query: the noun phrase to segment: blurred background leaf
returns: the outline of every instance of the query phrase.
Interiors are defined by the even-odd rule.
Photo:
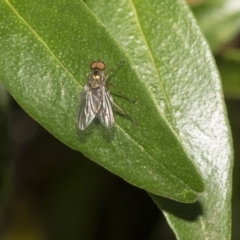
[[[192,9],[205,36],[213,52],[217,57],[216,59],[217,65],[221,75],[225,98],[226,97],[230,99],[235,98],[233,99],[239,98],[240,88],[240,79],[239,70],[240,64],[239,41],[240,26],[240,5],[239,1],[233,0],[209,0],[211,1],[206,1],[201,4],[197,5],[192,4]]]
[[[217,57],[216,60],[222,79],[223,88],[224,90],[224,94],[227,99],[240,99],[240,50],[236,48],[228,48]],[[240,13],[239,16],[240,18]]]
[[[204,2],[201,4],[194,6],[193,4],[192,9],[198,21],[199,25],[207,40],[213,52],[213,53],[217,53],[221,50],[224,45],[233,39],[239,34],[240,28],[240,20],[239,16],[240,12],[240,6],[239,1],[235,0],[210,0]]]

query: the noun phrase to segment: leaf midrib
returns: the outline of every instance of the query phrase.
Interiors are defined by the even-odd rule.
[[[130,3],[132,7],[134,13],[138,28],[139,28],[142,38],[144,42],[147,47],[147,51],[148,51],[151,62],[153,66],[158,77],[159,85],[162,90],[164,97],[166,101],[168,110],[170,114],[172,123],[174,124],[175,123],[175,119],[174,119],[170,102],[169,97],[168,99],[167,94],[165,88],[163,87],[163,83],[162,83],[159,71],[157,69],[152,52],[150,46],[149,46],[147,41],[143,30],[140,23],[136,8],[133,2],[133,0],[131,0]],[[165,117],[163,113],[159,107],[159,110],[161,114],[162,117],[163,115],[165,119]],[[167,118],[166,121],[168,121]],[[153,99],[155,100],[154,97]],[[152,93],[151,95],[153,95]]]

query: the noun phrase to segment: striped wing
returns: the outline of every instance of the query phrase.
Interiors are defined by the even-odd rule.
[[[87,128],[87,127],[93,120],[98,113],[100,108],[101,108],[102,102],[103,93],[101,88],[97,89],[92,89],[88,91],[85,88],[83,91],[81,95],[78,113],[78,128],[81,130],[83,130]]]
[[[97,116],[100,122],[108,129],[112,128],[114,124],[114,116],[112,106],[112,101],[113,101],[111,96],[109,92],[107,91],[105,91],[105,87],[101,87],[103,88],[102,101],[100,108],[97,114]]]

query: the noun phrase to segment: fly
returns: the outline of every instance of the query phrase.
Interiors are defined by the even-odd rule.
[[[90,66],[91,72],[88,77],[88,80],[81,94],[79,107],[78,118],[78,129],[82,130],[86,129],[91,122],[96,118],[98,118],[102,125],[108,129],[112,128],[114,124],[113,106],[117,108],[120,112],[123,115],[129,119],[134,122],[120,107],[115,104],[111,95],[110,96],[109,87],[110,86],[107,82],[108,76],[104,71],[106,67],[105,63],[99,60],[92,62]],[[118,71],[124,62],[118,67],[118,69],[114,72]],[[134,103],[136,102],[130,100],[124,96],[125,98]]]

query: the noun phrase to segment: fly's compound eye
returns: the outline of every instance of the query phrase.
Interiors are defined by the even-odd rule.
[[[91,63],[90,67],[92,70],[96,69],[101,70],[101,71],[105,69],[105,67],[106,67],[104,62],[99,61],[95,61]]]

